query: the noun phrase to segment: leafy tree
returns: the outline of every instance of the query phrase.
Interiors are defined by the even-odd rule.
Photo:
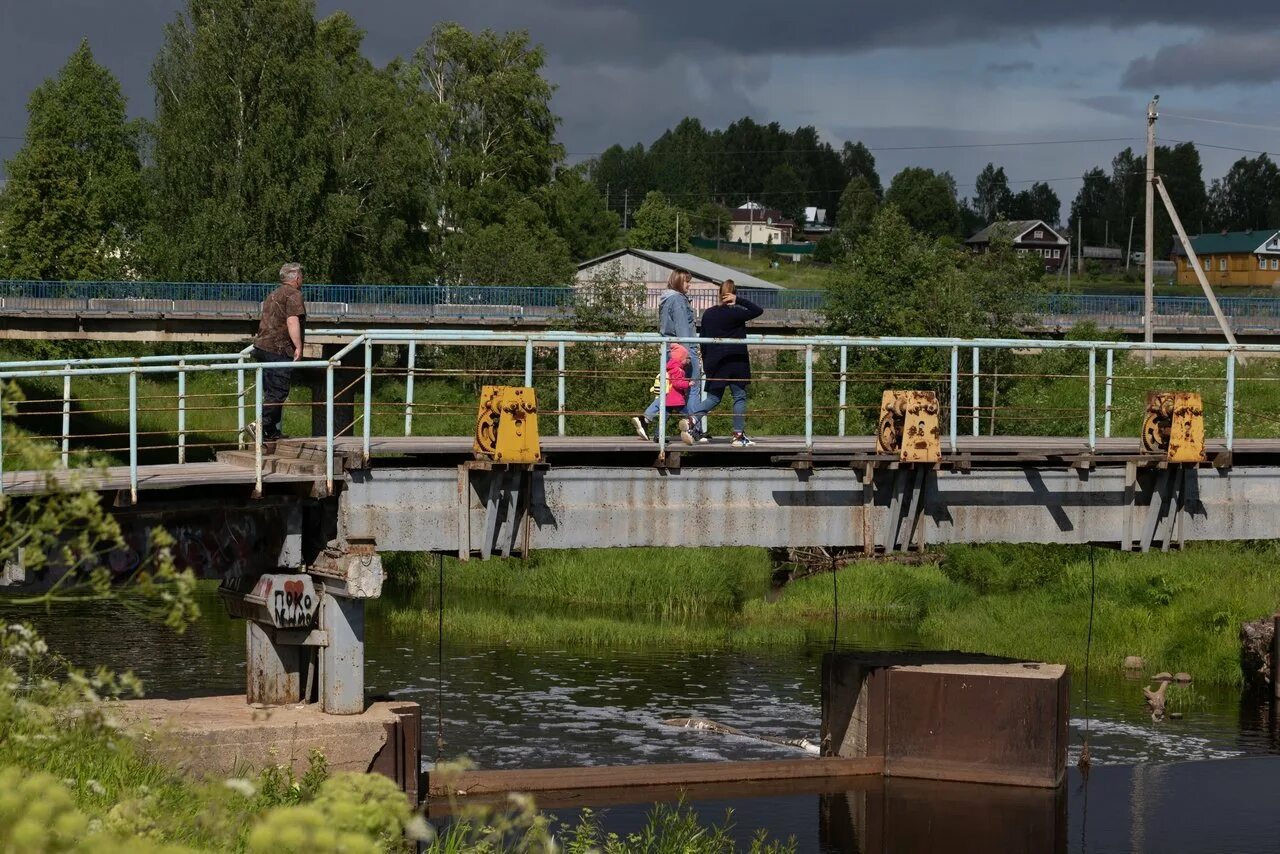
[[[1055,225],[1061,220],[1061,203],[1058,196],[1048,184],[1043,182],[1035,182],[1030,188],[1022,190],[1012,197],[1012,203],[1010,211],[1010,218],[1024,220],[1039,219],[1050,225]]]
[[[582,168],[560,168],[555,179],[542,193],[543,205],[551,228],[567,243],[570,256],[578,261],[596,257],[616,248],[620,239],[619,216],[605,207],[603,198],[592,183],[584,177]]]
[[[703,237],[711,239],[722,239],[728,237],[733,213],[727,208],[713,202],[704,202],[695,212],[690,215],[696,233]]]
[[[853,249],[870,228],[873,220],[880,207],[880,203],[874,189],[866,177],[860,175],[849,182],[842,195],[834,229],[834,235],[838,240],[842,251],[846,252]]]
[[[794,221],[798,226],[804,222],[805,187],[800,177],[789,164],[781,163],[773,168],[765,179],[762,198],[766,206],[775,208],[781,212],[784,218]]]
[[[993,163],[988,163],[977,177],[976,182],[974,205],[976,211],[986,224],[1003,219],[1008,219],[1012,216],[1013,198],[1007,177],[1002,167],[996,168]]]
[[[616,144],[610,147],[588,166],[590,176],[597,189],[605,198],[607,208],[624,215],[622,226],[626,230],[633,224],[629,220],[641,204],[646,193],[654,187],[651,164],[642,144],[638,143],[627,150]]]
[[[665,251],[687,251],[693,227],[689,216],[678,207],[670,203],[662,193],[650,190],[640,208],[636,211],[634,225],[627,235],[627,244],[635,248]]]
[[[475,221],[449,234],[441,249],[440,272],[445,282],[462,285],[550,286],[570,284],[576,270],[568,243],[552,230],[542,209],[531,199],[513,199],[503,220],[485,225]]]
[[[1095,167],[1082,175],[1082,185],[1071,205],[1069,227],[1074,242],[1076,233],[1082,234],[1085,244],[1102,245],[1109,202],[1111,186],[1108,176],[1101,168]]]
[[[828,325],[834,333],[861,335],[928,335],[939,336],[975,334],[976,305],[960,274],[961,254],[948,242],[918,232],[890,200],[886,201],[852,254],[836,265],[828,287],[825,308]]]
[[[845,177],[845,184],[859,177],[864,177],[879,199],[883,197],[883,190],[881,180],[876,170],[874,154],[861,142],[852,142],[846,141],[840,155]]]
[[[432,148],[420,138],[421,104],[415,101],[413,83],[399,62],[379,71],[359,51],[364,34],[344,11],[321,22],[318,29],[318,99],[328,147],[322,201],[323,206],[314,237],[315,277],[342,283],[354,282],[419,280],[428,274],[429,248],[422,224],[430,219],[430,199],[422,176],[430,171]]]
[[[960,221],[959,210],[955,195],[954,181],[949,174],[919,167],[906,167],[894,177],[884,197],[886,203],[892,203],[912,228],[931,236],[954,235],[958,232]]]
[[[1236,230],[1274,228],[1280,227],[1280,169],[1265,153],[1255,158],[1243,157],[1236,161],[1222,179],[1214,181],[1210,193],[1211,219],[1217,229]]]
[[[436,187],[439,228],[486,226],[503,220],[512,194],[527,194],[551,181],[553,165],[563,158],[563,148],[553,140],[557,121],[549,106],[553,88],[541,75],[546,55],[541,47],[531,46],[527,32],[497,34],[488,30],[475,35],[455,23],[438,24],[427,41],[415,53],[411,68],[419,83],[425,107],[424,135],[436,142],[432,185]]]
[[[1038,256],[1017,254],[1013,241],[1015,235],[1009,227],[996,227],[985,252],[972,254],[966,261],[964,273],[980,326],[980,335],[1007,338],[1021,337],[1023,329],[1031,319],[1033,301],[1041,291],[1044,271],[1042,260]]]
[[[826,210],[831,217],[839,204],[840,194],[847,182],[844,167],[839,153],[834,150],[830,144],[821,140],[814,126],[804,126],[796,129],[792,134],[790,161],[806,187],[805,203]]]
[[[95,62],[88,41],[83,41],[57,75],[35,88],[28,102],[29,121],[24,145],[6,165],[9,179],[0,198],[0,276],[41,279],[109,279],[135,275],[135,255],[142,205],[137,125],[126,120],[125,101],[116,78]]]
[[[186,12],[166,29],[165,43],[151,69],[156,93],[156,117],[153,130],[153,206],[147,244],[154,272],[165,278],[184,280],[271,280],[283,259],[295,258],[308,266],[327,257],[314,243],[323,216],[330,144],[317,79],[323,67],[312,3],[307,0],[269,0],[248,4],[235,0],[190,0]]]
[[[682,200],[710,198],[712,174],[711,154],[712,138],[697,118],[684,118],[675,128],[665,131],[649,148],[647,160],[651,167],[653,188]]]

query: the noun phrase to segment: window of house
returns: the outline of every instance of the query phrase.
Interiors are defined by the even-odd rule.
[[[1055,259],[1060,259],[1061,255],[1061,249],[1054,249],[1052,256]]]
[[[1280,270],[1280,259],[1272,258],[1271,261],[1271,270]]]
[[[1034,233],[1034,239],[1043,239],[1044,235],[1044,230],[1036,230]]]
[[[1212,257],[1206,257],[1203,262],[1204,271],[1208,272],[1212,270]]]
[[[1262,270],[1267,268],[1267,259],[1262,256],[1258,256],[1258,269]]]
[[[1228,268],[1228,260],[1225,256],[1219,259],[1219,272],[1226,272]]]

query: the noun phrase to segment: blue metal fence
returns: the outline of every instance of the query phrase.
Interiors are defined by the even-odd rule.
[[[551,313],[573,309],[576,290],[571,287],[519,286],[369,285],[307,284],[304,291],[309,301],[353,305],[458,306],[509,306]],[[199,302],[260,302],[276,285],[268,283],[229,283],[0,280],[0,296],[42,299],[136,299]],[[1037,312],[1047,315],[1110,319],[1142,317],[1143,296],[1134,295],[1051,294],[1038,301]],[[767,310],[821,311],[825,302],[825,292],[817,290],[742,290],[743,294]],[[1237,318],[1280,319],[1280,297],[1222,297],[1218,300],[1225,314]],[[1212,316],[1211,309],[1206,299],[1193,296],[1155,297],[1155,314],[1167,316]],[[699,309],[715,303],[714,293],[697,293],[693,296]],[[649,289],[647,303],[655,307],[664,289]]]

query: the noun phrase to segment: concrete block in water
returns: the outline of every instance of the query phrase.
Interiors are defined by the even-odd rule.
[[[419,704],[401,701],[371,703],[362,714],[342,715],[323,714],[318,704],[260,708],[248,705],[243,696],[217,696],[177,700],[139,700],[113,703],[110,712],[127,725],[146,732],[145,748],[158,760],[194,777],[231,777],[277,765],[290,766],[298,777],[307,770],[311,750],[321,751],[331,771],[377,772],[393,778],[416,803],[419,797],[421,715]]]
[[[883,757],[885,776],[1046,787],[1056,787],[1064,777],[1067,740],[1069,676],[1063,665],[1007,661],[988,657],[941,654],[932,662],[927,654],[825,655],[823,683],[823,753],[844,758]]]

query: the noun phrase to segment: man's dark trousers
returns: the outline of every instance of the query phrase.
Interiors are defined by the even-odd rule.
[[[262,369],[263,401],[261,430],[264,439],[271,440],[280,438],[283,404],[289,394],[293,369],[287,368]],[[292,357],[269,352],[255,346],[251,352],[253,360],[260,363],[286,363],[291,365],[293,361]]]

